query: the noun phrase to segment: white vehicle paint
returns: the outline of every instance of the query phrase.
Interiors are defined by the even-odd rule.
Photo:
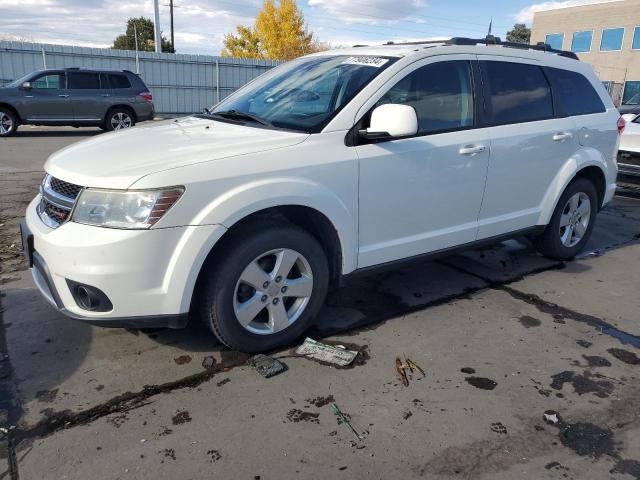
[[[359,270],[548,225],[566,188],[578,176],[590,179],[598,193],[598,208],[609,202],[615,191],[618,112],[590,67],[574,59],[520,49],[449,45],[392,45],[383,47],[346,49],[309,55],[266,73],[215,107],[214,112],[244,100],[245,92],[261,92],[255,112],[278,116],[278,105],[300,107],[299,124],[313,120],[328,101],[336,103],[352,94],[319,128],[273,128],[239,116],[238,110],[211,116],[193,116],[105,135],[69,146],[51,156],[45,165],[48,181],[27,209],[24,239],[35,250],[34,279],[50,302],[70,316],[104,325],[183,326],[202,275],[220,248],[230,255],[252,236],[250,224],[264,212],[291,220],[313,233],[324,250],[333,278]],[[485,110],[480,79],[491,67],[488,62],[541,67],[577,72],[589,83],[602,107],[597,113],[560,116],[557,103],[548,119],[498,124],[496,114]],[[283,73],[314,64],[351,72],[360,67],[371,78],[353,93],[350,82],[329,94],[321,87],[278,89],[271,84]],[[461,94],[427,94],[414,81],[430,69],[449,68],[460,82]],[[50,189],[53,178],[57,189],[83,188],[70,202],[71,214],[42,206],[57,194]],[[290,297],[273,288],[254,286],[251,295],[268,303],[270,315]],[[78,285],[97,289],[108,298],[107,308],[89,308],[78,299]],[[304,253],[289,246],[269,255],[293,255],[291,264],[311,268]],[[262,349],[257,343],[247,346],[214,329],[226,344],[249,350]],[[508,92],[496,93],[493,109],[518,99]],[[292,330],[286,319],[269,320],[273,332]],[[110,203],[85,205],[89,193]],[[106,228],[128,223],[133,216],[140,228]],[[98,225],[114,211],[119,212],[115,223]],[[272,273],[264,272],[265,285],[275,281],[277,264]],[[313,289],[327,280],[314,276]],[[244,234],[239,238],[232,235],[242,224]],[[533,88],[528,95],[550,95]],[[570,228],[580,229],[577,215]],[[253,323],[248,332],[261,332]]]

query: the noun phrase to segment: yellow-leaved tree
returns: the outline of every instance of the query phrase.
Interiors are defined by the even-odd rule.
[[[303,14],[297,5],[295,0],[280,0],[278,4],[273,0],[265,0],[263,7],[257,17],[254,27],[237,26],[237,34],[226,34],[224,40],[224,47],[220,55],[231,57],[282,60],[290,60],[303,55],[328,49],[325,45],[315,39],[313,33],[309,32],[305,26]]]

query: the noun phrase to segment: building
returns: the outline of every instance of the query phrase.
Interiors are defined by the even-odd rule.
[[[602,3],[569,7],[535,13],[532,30],[531,43],[544,42],[554,48],[573,51],[578,55],[581,60],[591,64],[617,103],[627,101],[640,92],[640,0],[619,0]]]

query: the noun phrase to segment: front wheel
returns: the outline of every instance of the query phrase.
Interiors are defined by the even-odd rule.
[[[541,236],[536,239],[535,244],[538,251],[547,257],[558,260],[569,260],[573,258],[584,248],[590,237],[594,226],[596,214],[598,210],[598,195],[592,182],[584,178],[578,178],[569,185],[559,200],[550,222]]]
[[[9,109],[0,107],[0,137],[7,137],[12,135],[16,132],[18,125],[18,120],[15,114]]]
[[[233,349],[252,353],[270,350],[293,342],[311,325],[324,302],[328,288],[329,270],[324,250],[315,238],[304,230],[286,223],[261,221],[242,232],[238,232],[219,255],[206,268],[199,293],[197,306],[205,323],[222,343]]]

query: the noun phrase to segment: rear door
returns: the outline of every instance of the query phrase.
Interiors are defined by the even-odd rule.
[[[73,120],[73,112],[71,103],[68,92],[66,88],[66,80],[64,72],[47,72],[31,80],[32,89],[25,89],[21,90],[22,94],[21,104],[19,109],[22,116],[28,121],[58,122],[62,123]]]
[[[102,96],[108,94],[108,90],[101,90],[100,75],[94,72],[71,71],[67,73],[68,77],[68,85],[73,107],[74,117],[76,121],[97,123],[102,121],[106,112],[104,105],[105,97]]]
[[[574,122],[568,117],[556,119],[550,84],[542,68],[523,59],[494,56],[480,56],[480,60],[487,111],[491,149],[485,194],[479,218],[478,239],[487,238],[524,229],[535,225],[542,208],[542,201],[550,185],[562,166],[577,150],[577,134]]]

